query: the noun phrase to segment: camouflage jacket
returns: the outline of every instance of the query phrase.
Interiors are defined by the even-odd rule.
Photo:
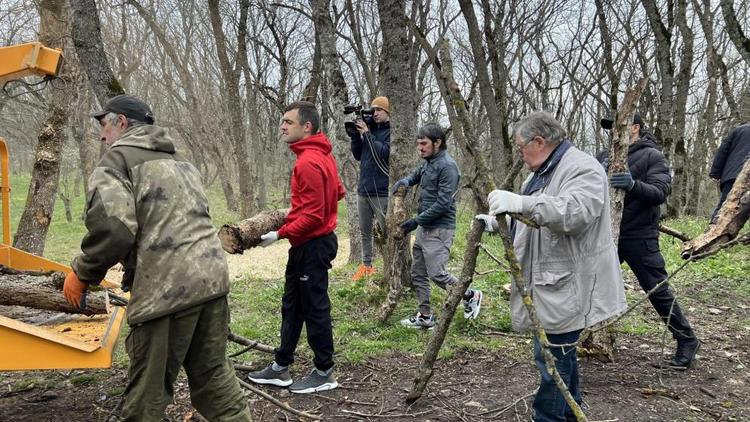
[[[208,202],[202,187],[200,174],[194,166],[176,155],[174,146],[163,128],[151,125],[130,127],[102,158],[90,177],[85,223],[88,230],[81,244],[82,254],[73,260],[72,267],[82,281],[97,284],[103,279],[108,269],[120,261],[124,267],[123,288],[131,291],[127,314],[129,324],[133,325],[176,312],[227,294],[229,290],[227,263],[209,215]]]

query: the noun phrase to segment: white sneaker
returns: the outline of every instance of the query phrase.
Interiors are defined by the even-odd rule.
[[[481,303],[483,298],[483,293],[478,290],[474,290],[474,293],[471,299],[467,300],[464,300],[464,319],[475,319],[479,315],[481,307]]]

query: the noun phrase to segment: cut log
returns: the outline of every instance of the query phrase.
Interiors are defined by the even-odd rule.
[[[86,299],[86,308],[82,310],[69,304],[64,297],[62,291],[65,276],[62,272],[46,273],[25,273],[10,269],[0,270],[0,305],[13,305],[59,312],[91,315],[108,313],[108,299],[107,292],[103,290],[96,291],[89,289]]]
[[[689,242],[684,243],[681,254],[683,259],[693,259],[708,256],[721,249],[724,244],[735,239],[750,216],[750,160],[746,160],[741,171],[736,179],[732,189],[720,210],[715,224],[709,225],[705,232]]]
[[[289,209],[274,210],[264,211],[252,217],[235,224],[231,224],[223,225],[218,233],[223,249],[230,254],[242,254],[244,250],[257,246],[261,241],[260,237],[267,232],[278,230],[284,223],[289,212]]]

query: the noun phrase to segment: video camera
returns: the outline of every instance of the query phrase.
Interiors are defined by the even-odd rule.
[[[347,133],[351,136],[358,134],[356,127],[355,120],[362,119],[369,127],[375,124],[373,117],[374,113],[374,109],[370,107],[366,108],[361,105],[346,105],[343,111],[344,115],[350,116],[350,119],[345,122],[345,128]]]

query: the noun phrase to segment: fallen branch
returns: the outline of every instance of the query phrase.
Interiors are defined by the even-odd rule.
[[[667,234],[680,240],[684,242],[690,241],[692,239],[688,235],[675,229],[668,227],[660,223],[658,228],[660,232]]]
[[[750,215],[750,160],[746,160],[731,190],[721,208],[714,224],[709,225],[705,232],[683,245],[681,255],[683,259],[689,259],[693,260],[695,256],[709,256],[708,252],[715,252],[722,245],[736,238]]]
[[[281,402],[269,394],[253,386],[238,377],[237,378],[240,384],[240,385],[265,399],[284,410],[285,410],[298,416],[314,420],[323,420],[319,416],[295,409]]]
[[[228,336],[228,340],[247,347],[245,351],[252,349],[256,349],[260,351],[273,354],[275,351],[273,347],[259,343],[259,342],[245,338],[236,334],[230,332]]]
[[[264,211],[252,217],[235,224],[228,224],[224,225],[219,229],[218,236],[225,251],[231,254],[241,254],[245,250],[257,246],[260,242],[260,237],[267,232],[278,230],[284,223],[290,209],[280,209],[276,210]]]

